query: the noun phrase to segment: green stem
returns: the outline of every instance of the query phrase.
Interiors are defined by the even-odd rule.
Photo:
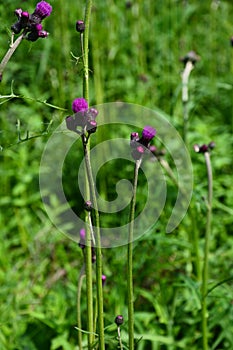
[[[88,58],[89,50],[89,27],[90,19],[92,4],[92,0],[87,0],[86,2],[85,17],[84,21],[85,25],[85,30],[83,34],[83,47],[82,45],[83,51],[83,96],[88,102],[89,98],[89,62]],[[81,34],[81,38],[82,40],[82,36]]]
[[[0,64],[0,82],[1,82],[4,69],[13,54],[23,39],[25,34],[25,32],[23,32],[10,46],[10,47],[6,54],[2,60]]]
[[[88,341],[88,350],[91,350],[94,339],[94,335],[93,314],[93,295],[92,274],[92,250],[91,243],[92,241],[91,232],[87,223],[86,228],[86,245],[85,249],[86,253],[85,259],[86,267],[85,271],[86,273],[86,282],[87,304],[87,319]]]
[[[94,339],[94,335],[93,312],[93,295],[92,272],[92,234],[90,226],[90,217],[89,212],[85,213],[86,232],[86,236],[85,259],[86,284],[87,307],[87,319],[88,341],[88,350],[91,350]],[[85,198],[89,200],[90,198],[90,189],[87,171],[85,174]],[[84,150],[84,156],[86,159],[86,152],[88,152],[85,147],[85,137],[83,134],[82,138]]]
[[[87,231],[86,236],[88,243],[86,247],[86,275],[87,297],[87,309],[88,335],[88,349],[91,349],[94,337],[93,332],[94,328],[93,321],[93,308],[92,275],[92,260],[91,233],[89,224],[89,216],[86,212],[85,218]],[[88,103],[89,100],[89,87],[88,83],[89,75],[88,47],[89,39],[89,26],[91,10],[92,2],[91,0],[86,0],[85,17],[85,29],[84,34],[81,34],[81,46],[83,61],[83,96]],[[90,199],[90,184],[88,174],[86,171],[85,180],[85,184],[86,188],[85,193],[87,201]],[[86,145],[85,138],[84,134],[82,140],[83,141],[84,153],[85,160],[89,153],[90,145]]]
[[[105,350],[104,337],[104,328],[103,305],[103,299],[102,276],[102,259],[101,240],[100,229],[99,214],[95,188],[90,160],[88,149],[84,144],[85,163],[90,189],[92,200],[94,211],[95,220],[96,234],[96,272],[97,294],[98,321],[99,347],[100,350]]]
[[[212,167],[211,169],[210,152],[204,152],[207,171],[208,181],[208,199],[207,214],[207,218],[205,236],[204,259],[203,269],[202,276],[202,328],[203,346],[203,350],[208,350],[208,327],[207,323],[208,313],[207,304],[206,300],[208,292],[208,270],[209,250],[209,246],[211,231],[211,226],[212,206],[213,188]]]
[[[190,210],[189,211],[191,219],[192,225],[192,232],[190,236],[192,236],[191,242],[192,244],[194,259],[194,272],[196,276],[198,282],[200,282],[202,277],[200,276],[202,275],[201,270],[200,260],[199,243],[199,233],[197,227],[197,222],[196,218],[197,212],[196,214],[196,209],[190,206]]]
[[[82,330],[81,315],[81,293],[83,280],[85,276],[85,264],[84,264],[81,269],[78,281],[77,298],[77,318],[78,334],[78,338],[79,350],[82,350],[82,335],[81,328]]]
[[[129,350],[134,350],[134,306],[133,283],[133,241],[134,221],[135,213],[136,197],[138,177],[138,173],[141,163],[141,159],[136,161],[135,166],[134,172],[133,193],[130,209],[129,223],[128,244],[127,268],[127,278],[128,300],[128,323],[129,345]]]

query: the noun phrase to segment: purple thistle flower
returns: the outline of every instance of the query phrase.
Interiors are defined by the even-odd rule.
[[[132,132],[130,137],[131,141],[130,142],[130,146],[132,151],[131,154],[134,159],[137,160],[141,159],[144,154],[149,152],[150,142],[154,137],[156,135],[156,131],[153,127],[149,126],[145,126],[142,132],[142,134],[141,138],[139,138],[139,134],[136,132]]]
[[[79,113],[80,111],[83,115],[88,109],[88,105],[87,101],[83,98],[77,98],[73,101],[72,105],[72,109],[74,113]]]
[[[50,16],[50,15],[52,11],[52,6],[48,3],[44,1],[40,1],[42,2],[37,3],[36,8],[34,12],[34,15],[40,17],[41,19],[41,20],[49,16]]]
[[[15,12],[16,17],[17,15],[18,21],[11,26],[12,31],[16,34],[18,34],[24,29],[25,38],[30,41],[36,41],[39,37],[44,38],[48,36],[48,33],[42,29],[41,21],[46,17],[50,15],[52,10],[52,6],[46,2],[44,1],[40,1],[36,6],[36,7],[35,11],[31,14],[30,14],[26,11],[21,10],[23,9],[16,9]]]
[[[142,136],[141,141],[144,145],[145,142],[147,144],[153,139],[156,134],[156,130],[153,127],[149,126],[145,126],[142,132]]]

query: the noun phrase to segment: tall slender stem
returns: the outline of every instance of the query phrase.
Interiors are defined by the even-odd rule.
[[[88,340],[88,350],[91,350],[94,339],[94,334],[93,313],[93,295],[92,274],[92,237],[90,228],[88,224],[88,214],[85,218],[86,224],[86,237],[85,258],[85,264],[86,282],[87,304],[87,318]]]
[[[136,160],[135,165],[134,171],[133,194],[131,202],[130,211],[129,222],[128,245],[127,268],[127,277],[128,299],[128,324],[129,344],[129,350],[134,350],[134,304],[133,281],[133,239],[134,223],[135,211],[136,199],[137,187],[138,177],[138,173],[141,163],[141,158],[140,160]]]
[[[205,236],[204,259],[203,269],[202,276],[202,328],[203,346],[203,350],[208,350],[208,327],[207,323],[208,313],[207,304],[206,300],[208,291],[208,270],[209,250],[209,246],[211,230],[212,203],[213,191],[213,181],[211,164],[210,157],[210,153],[205,151],[204,155],[206,164],[208,180],[208,195],[207,216]]]
[[[88,102],[89,98],[89,61],[88,57],[89,51],[89,27],[90,19],[92,4],[92,0],[87,0],[86,2],[85,17],[84,21],[85,25],[85,30],[83,34],[83,96]]]
[[[4,69],[13,54],[23,39],[25,34],[25,32],[23,32],[10,46],[10,47],[6,54],[2,60],[0,64],[0,82],[1,82]]]
[[[85,276],[85,264],[84,264],[81,269],[78,281],[77,298],[77,317],[78,335],[78,340],[79,350],[82,350],[82,334],[81,330],[82,326],[81,319],[81,297],[82,283]]]
[[[96,234],[96,273],[97,293],[97,297],[98,319],[98,323],[99,345],[99,349],[104,350],[105,346],[104,341],[104,330],[103,307],[103,299],[102,276],[102,259],[101,240],[100,229],[99,214],[95,188],[90,160],[88,149],[84,147],[85,161],[86,169],[90,188],[91,196],[93,204],[95,220]]]
[[[87,212],[85,216],[86,228],[86,238],[87,242],[86,251],[86,277],[87,299],[87,313],[88,335],[88,349],[91,349],[94,338],[93,310],[93,297],[92,274],[92,260],[91,233],[89,225],[89,216]],[[92,2],[91,0],[86,0],[85,17],[85,30],[83,34],[81,34],[81,46],[83,61],[83,97],[89,102],[89,86],[88,82],[89,76],[88,55],[89,51],[88,47],[89,39],[89,27],[90,17]],[[85,179],[85,195],[87,200],[91,199],[90,198],[90,183],[88,178],[88,174],[86,172]],[[86,158],[90,148],[89,143],[87,146],[84,140],[85,136],[83,135],[84,158]]]

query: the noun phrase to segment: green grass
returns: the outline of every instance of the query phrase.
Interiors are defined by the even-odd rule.
[[[151,108],[158,107],[169,115],[169,120],[182,133],[181,72],[183,68],[179,58],[194,49],[201,57],[190,77],[190,90],[188,147],[193,163],[194,185],[192,201],[188,213],[177,229],[170,234],[165,234],[166,223],[174,203],[176,188],[168,178],[168,194],[166,208],[155,228],[134,244],[135,324],[136,339],[140,339],[136,350],[156,350],[201,349],[201,307],[200,284],[196,273],[193,246],[194,232],[198,233],[198,244],[201,267],[203,260],[204,235],[206,212],[207,181],[204,158],[194,153],[192,147],[194,143],[207,143],[214,139],[216,147],[211,156],[214,179],[214,193],[212,231],[210,246],[210,261],[209,288],[213,288],[207,298],[209,313],[209,344],[211,350],[225,350],[233,348],[233,280],[232,265],[233,243],[232,233],[233,215],[232,167],[233,95],[233,50],[229,40],[233,33],[232,23],[233,7],[230,1],[133,1],[129,9],[124,1],[95,0],[92,15],[90,33],[90,104],[120,101],[138,104]],[[50,1],[54,13],[45,21],[44,28],[50,32],[49,38],[32,43],[23,41],[8,64],[0,88],[0,144],[3,149],[1,153],[0,234],[0,349],[7,350],[73,349],[77,346],[76,317],[76,294],[78,274],[82,264],[82,253],[78,245],[59,232],[48,219],[40,197],[39,186],[39,173],[40,159],[49,135],[44,135],[19,144],[15,122],[20,119],[22,139],[29,130],[29,136],[37,136],[46,131],[50,122],[52,131],[71,111],[71,101],[82,94],[82,65],[72,57],[81,55],[78,34],[75,30],[75,21],[83,18],[85,2],[61,1]],[[112,325],[117,314],[122,314],[127,320],[126,259],[126,247],[104,250],[104,273],[108,276],[104,292],[105,325]],[[9,1],[0,4],[1,21],[0,26],[0,58],[4,55],[8,47],[10,25],[15,21],[14,9],[19,7],[32,12],[36,3]],[[128,165],[119,170],[119,161],[106,166],[106,180],[98,179],[101,192],[108,191],[109,198],[115,198],[115,189],[113,181],[129,177],[132,170]],[[64,171],[70,180],[65,186],[65,191],[77,210],[81,210],[80,201],[72,183],[76,176],[73,157],[77,163],[81,160],[81,144],[80,154],[76,156],[75,148],[67,158]],[[106,331],[107,349],[117,349],[116,330],[114,325]],[[96,137],[97,143],[117,133],[113,128],[103,128]],[[143,177],[139,181],[138,202],[144,202]],[[122,343],[127,344],[127,321],[122,327]],[[106,225],[120,221],[118,217],[104,217]],[[84,330],[86,326],[85,296],[82,305]],[[66,110],[66,112],[36,101],[43,101]],[[6,95],[11,95],[12,88],[17,98],[1,98]],[[123,125],[120,132],[127,137],[128,129]]]

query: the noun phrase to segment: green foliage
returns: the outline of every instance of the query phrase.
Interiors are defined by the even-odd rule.
[[[188,146],[192,159],[195,182],[191,206],[184,220],[176,230],[168,235],[164,234],[167,219],[172,207],[177,189],[170,179],[166,208],[155,228],[135,243],[134,253],[135,313],[135,334],[138,350],[164,350],[187,349],[196,350],[201,348],[201,333],[200,329],[201,313],[200,281],[197,276],[193,246],[195,232],[197,233],[200,262],[202,266],[206,208],[207,182],[204,160],[192,151],[193,143],[207,143],[213,139],[217,143],[211,157],[214,175],[214,197],[210,263],[209,293],[207,297],[209,313],[210,350],[233,349],[233,316],[232,267],[233,241],[232,237],[233,213],[232,175],[233,77],[233,51],[228,40],[233,34],[232,22],[233,8],[231,1],[135,1],[129,2],[96,0],[92,11],[90,47],[90,104],[96,104],[120,100],[153,108],[157,107],[169,114],[172,122],[178,131],[182,132],[181,73],[183,67],[178,58],[193,49],[202,57],[191,74],[190,83],[189,123]],[[75,30],[75,21],[83,17],[84,1],[76,4],[72,1],[51,1],[53,13],[44,23],[50,34],[49,38],[32,43],[23,41],[6,67],[0,89],[0,141],[1,151],[0,244],[0,316],[0,350],[77,349],[76,312],[76,290],[79,271],[82,265],[82,253],[76,243],[61,235],[48,219],[39,194],[38,172],[41,156],[50,133],[71,111],[71,103],[74,98],[82,95],[82,69],[78,34]],[[107,333],[108,349],[117,349],[117,332],[113,325],[116,314],[122,314],[127,319],[126,294],[126,247],[104,250],[104,272],[107,276],[107,282],[104,288],[104,300],[106,319]],[[0,4],[1,21],[0,26],[0,58],[6,53],[10,39],[9,28],[15,20],[14,9],[20,7],[29,11],[34,10],[35,2],[8,1]],[[119,171],[120,164],[116,161],[102,169],[97,180],[100,191],[110,200],[116,197],[114,184],[121,178],[130,178],[131,167],[128,163]],[[80,213],[81,206],[76,190],[64,182],[65,191],[74,208]],[[74,148],[66,159],[64,174],[75,180],[76,174],[73,164]],[[145,199],[143,174],[139,179],[138,203],[143,203]],[[103,129],[93,137],[103,140],[116,131]],[[127,320],[122,327],[122,337],[125,348],[127,344]],[[105,217],[106,226],[119,222],[119,217]],[[84,330],[86,322],[85,297],[82,305]],[[19,142],[19,124],[21,139],[26,138],[28,130],[30,141]],[[120,131],[124,136],[129,132],[125,126]]]

